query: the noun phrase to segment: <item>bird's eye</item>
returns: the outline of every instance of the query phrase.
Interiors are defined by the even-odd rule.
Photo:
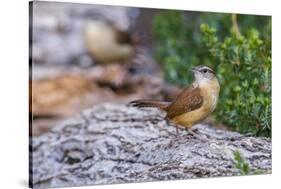
[[[203,73],[207,73],[208,70],[207,69],[203,69],[202,71]]]

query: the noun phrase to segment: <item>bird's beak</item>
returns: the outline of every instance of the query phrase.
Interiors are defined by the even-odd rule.
[[[195,68],[191,68],[190,70],[192,73],[196,73],[197,71],[197,69]]]

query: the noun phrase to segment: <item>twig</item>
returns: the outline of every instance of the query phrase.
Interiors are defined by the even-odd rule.
[[[241,35],[237,20],[237,14],[231,14],[232,26],[232,28],[235,33],[237,37],[241,37]]]

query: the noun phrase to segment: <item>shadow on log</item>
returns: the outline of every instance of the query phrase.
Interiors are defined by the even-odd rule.
[[[203,141],[188,134],[183,129],[177,138],[175,128],[164,119],[165,114],[155,109],[138,109],[122,105],[106,104],[85,111],[75,118],[63,122],[44,135],[32,139],[32,164],[32,180],[35,188],[39,188],[86,185],[168,180],[173,179],[204,178],[209,177],[242,175],[241,171],[237,168],[233,153],[238,150],[250,168],[249,174],[253,174],[257,171],[263,174],[271,173],[271,140],[266,138],[247,137],[234,132],[219,130],[206,125],[199,124],[195,126],[197,134],[209,140]]]

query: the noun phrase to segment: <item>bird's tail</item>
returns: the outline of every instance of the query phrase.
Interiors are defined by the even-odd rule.
[[[152,100],[140,99],[142,100],[138,100],[130,102],[130,106],[131,105],[135,107],[150,107],[159,108],[163,110],[165,110],[171,103],[172,102],[162,101]]]

